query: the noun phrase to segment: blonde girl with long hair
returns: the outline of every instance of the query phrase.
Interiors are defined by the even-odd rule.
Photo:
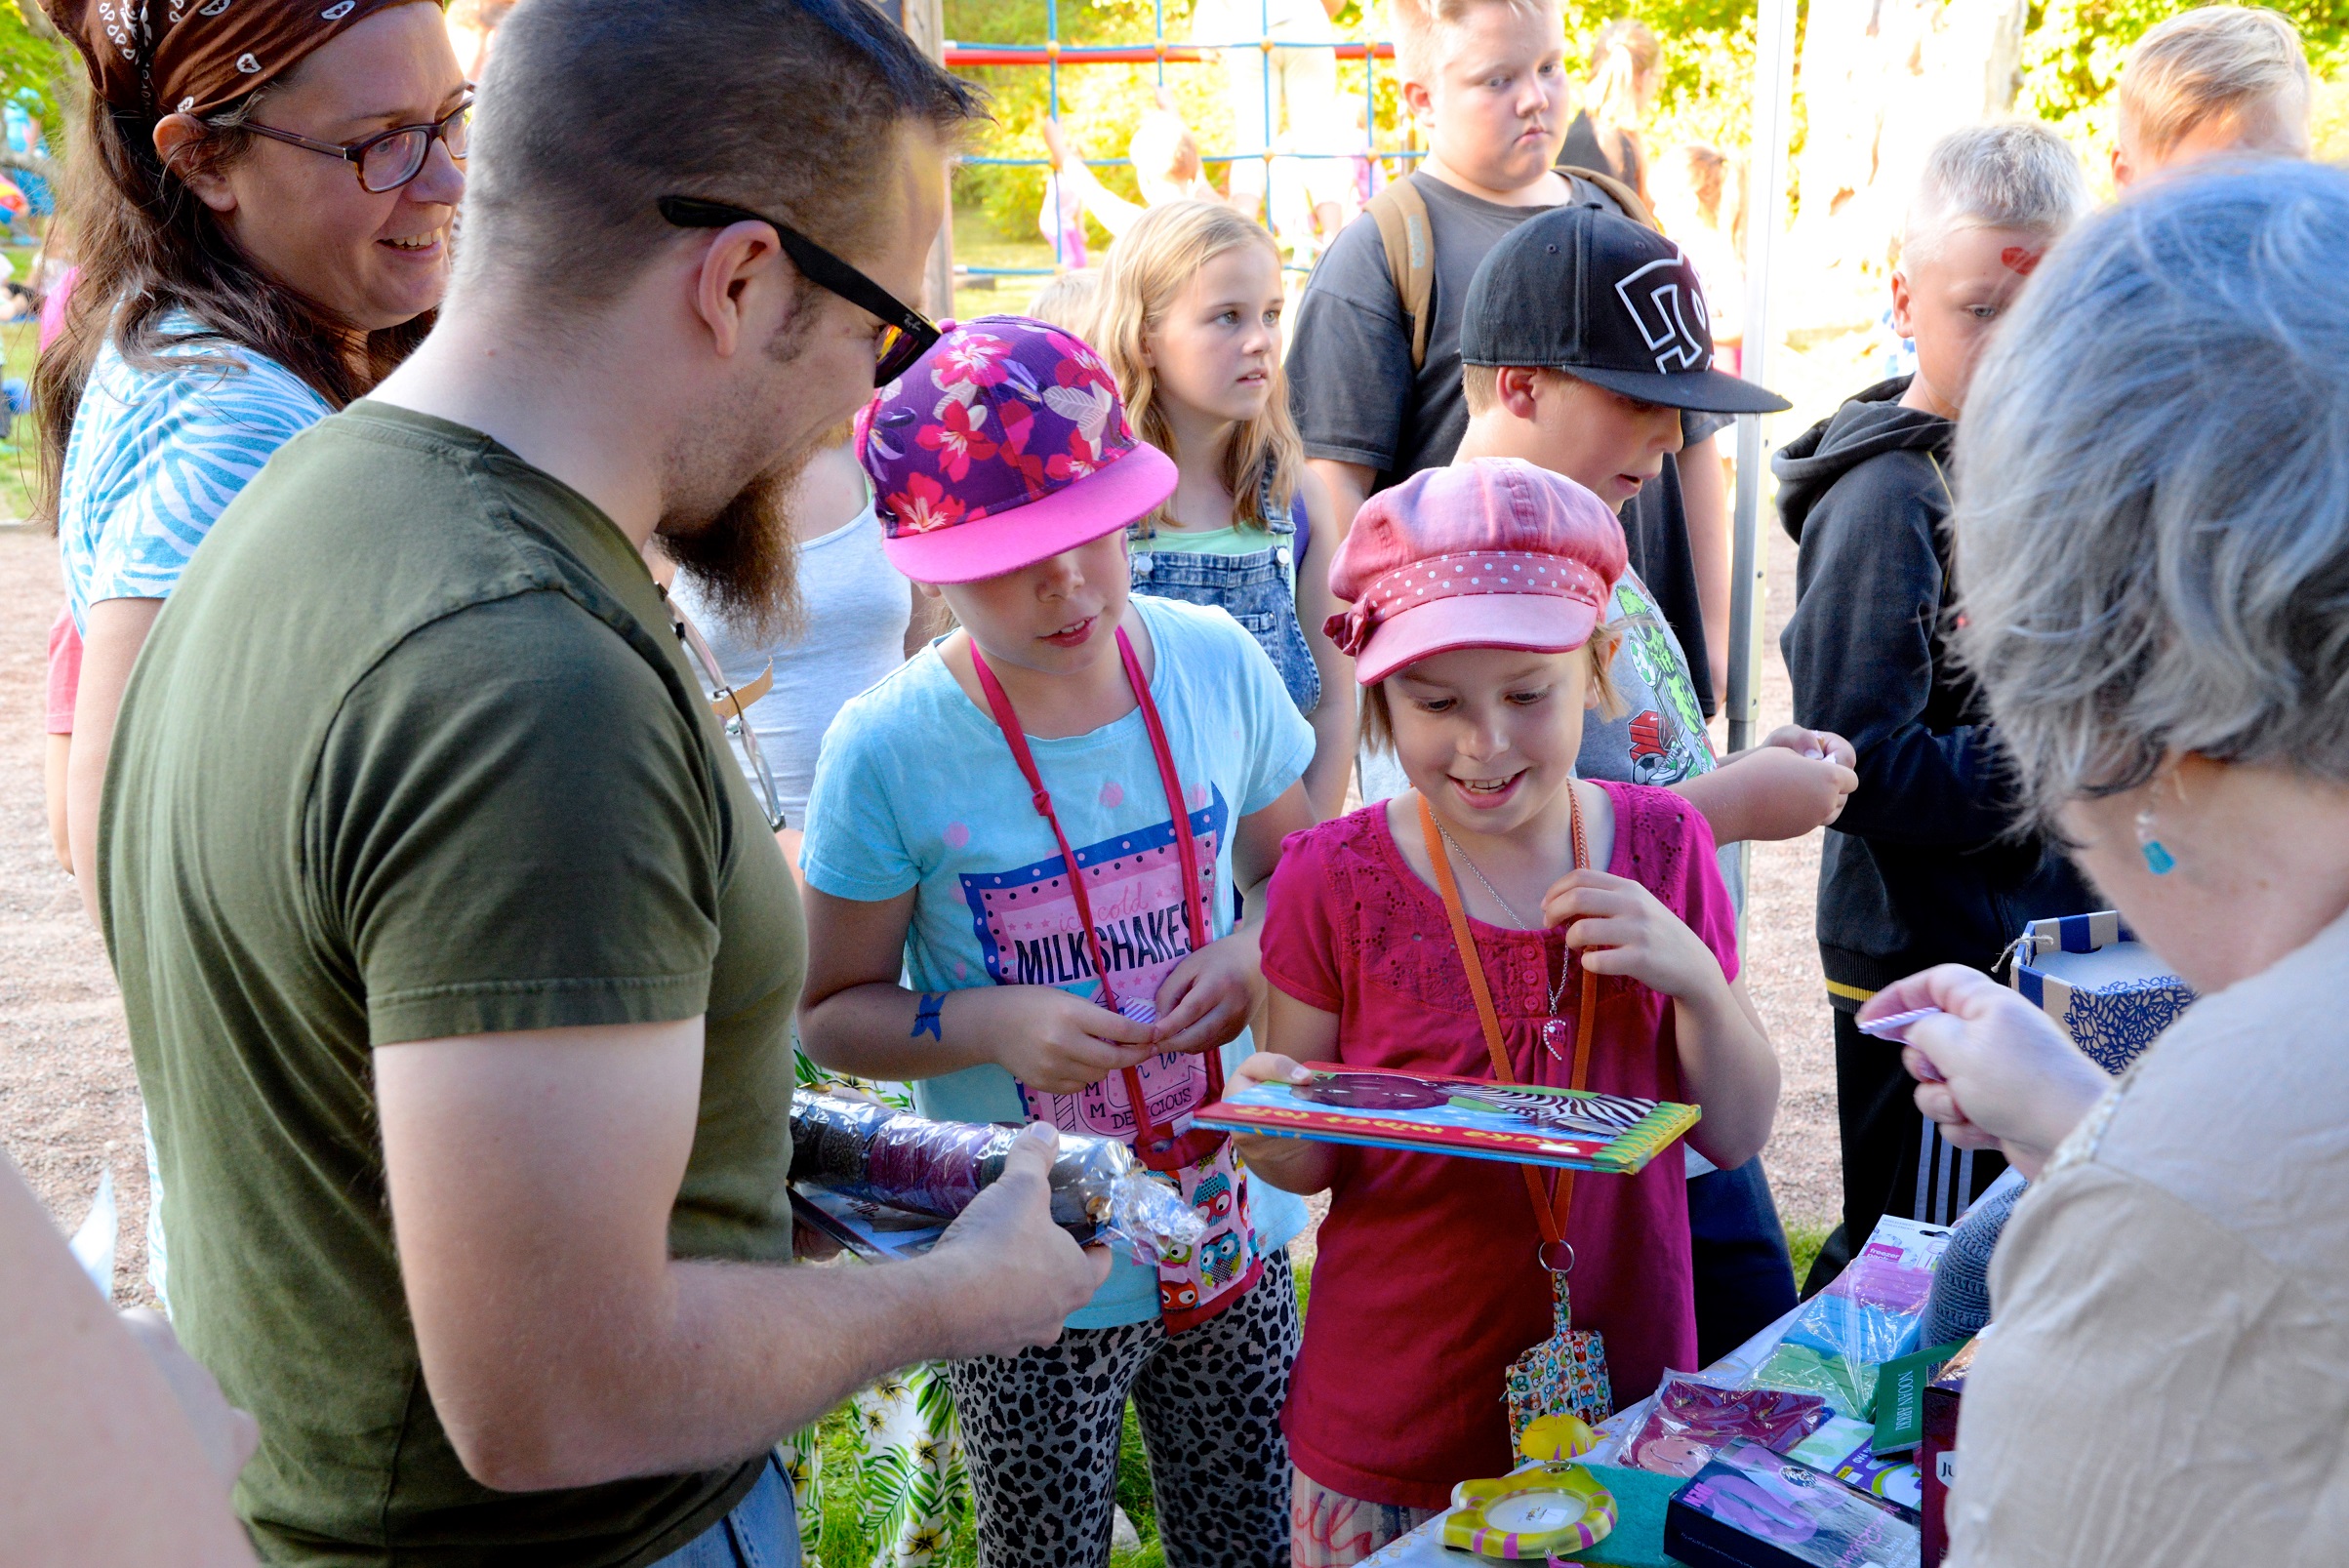
[[[1661,43],[1650,29],[1636,20],[1618,18],[1603,26],[1593,42],[1589,72],[1579,96],[1579,110],[1569,129],[1559,162],[1611,174],[1647,200],[1648,187],[1645,150],[1640,130],[1654,103],[1662,78]]]
[[[1259,640],[1316,733],[1316,752],[1303,781],[1319,818],[1342,810],[1352,764],[1355,731],[1351,666],[1322,629],[1335,605],[1329,594],[1327,561],[1339,541],[1326,490],[1306,467],[1302,443],[1289,411],[1281,361],[1284,292],[1279,254],[1263,226],[1220,204],[1182,200],[1152,208],[1114,246],[1099,286],[1092,342],[1114,373],[1136,432],[1174,459],[1181,478],[1173,495],[1131,530],[1132,587],[1138,592],[1223,607]]]

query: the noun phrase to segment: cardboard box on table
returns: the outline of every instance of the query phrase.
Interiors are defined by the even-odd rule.
[[[1945,1508],[1956,1466],[1959,1415],[1964,1386],[1983,1336],[1977,1336],[1949,1359],[1926,1385],[1924,1393],[1924,1434],[1917,1458],[1922,1476],[1922,1540],[1924,1568],[1932,1568],[1945,1558],[1949,1546]]]
[[[2194,1000],[2194,992],[2131,933],[2114,910],[2031,922],[2018,940],[2010,983],[2016,991],[2048,1014],[2082,1051],[2116,1077]]]

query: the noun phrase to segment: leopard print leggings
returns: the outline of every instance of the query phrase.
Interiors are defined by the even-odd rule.
[[[978,1568],[1081,1568],[1109,1563],[1123,1409],[1130,1393],[1150,1459],[1154,1500],[1167,1568],[1285,1568],[1289,1558],[1291,1467],[1279,1418],[1300,1335],[1292,1271],[1285,1252],[1275,1252],[1241,1300],[1182,1335],[1169,1336],[1158,1319],[1105,1329],[1066,1331],[1057,1345],[1008,1358],[981,1357],[948,1365],[977,1503]]]

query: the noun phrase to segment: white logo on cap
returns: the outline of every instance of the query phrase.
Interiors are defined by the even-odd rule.
[[[1683,289],[1681,274],[1686,264],[1676,248],[1672,257],[1655,260],[1616,283],[1615,290],[1635,323],[1660,373],[1706,369],[1712,358],[1703,339],[1690,330],[1684,312],[1693,312],[1700,331],[1709,330],[1709,318],[1700,290]],[[1643,284],[1642,280],[1661,270],[1667,275]]]

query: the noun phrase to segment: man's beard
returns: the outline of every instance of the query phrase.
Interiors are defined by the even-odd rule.
[[[671,532],[666,520],[659,531],[662,546],[682,571],[690,575],[719,620],[738,635],[768,646],[796,633],[802,621],[796,577],[799,551],[790,514],[792,491],[814,449],[804,450],[756,477],[704,524],[690,532]]]

